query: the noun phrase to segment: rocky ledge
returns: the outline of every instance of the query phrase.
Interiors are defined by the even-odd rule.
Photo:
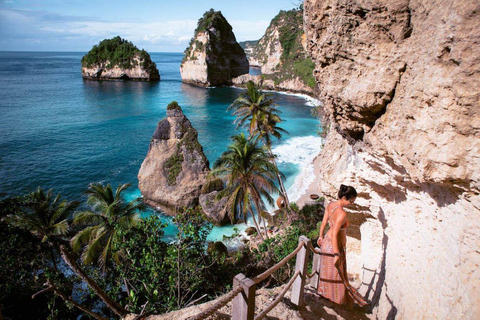
[[[249,65],[244,51],[237,42],[231,26],[221,13],[220,11],[211,10],[205,13],[199,21],[197,28],[194,33],[194,36],[185,52],[180,69],[182,80],[184,82],[202,86],[232,85],[232,78],[249,72]]]
[[[176,209],[197,205],[201,188],[205,184],[207,175],[209,171],[209,163],[203,152],[202,148],[197,139],[197,132],[183,113],[181,107],[174,101],[167,106],[167,117],[159,122],[151,141],[149,149],[138,174],[139,188],[147,203],[153,206],[159,207],[168,214],[175,214]]]

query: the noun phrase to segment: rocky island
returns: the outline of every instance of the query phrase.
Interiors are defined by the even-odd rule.
[[[231,26],[220,11],[215,11],[211,9],[200,18],[192,39],[184,54],[180,69],[182,80],[184,82],[206,87],[210,86],[227,85],[231,85],[233,78],[249,72],[249,65],[244,51],[237,42]]]
[[[81,60],[82,68],[82,76],[84,79],[101,80],[128,80],[151,81],[156,81],[160,80],[160,75],[155,63],[151,59],[149,54],[144,50],[140,50],[130,42],[117,36],[111,39],[107,39],[94,46]]]

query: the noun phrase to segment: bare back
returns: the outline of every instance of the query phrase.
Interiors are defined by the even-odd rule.
[[[340,205],[337,204],[339,203],[335,203],[331,202],[327,207],[327,211],[326,214],[328,215],[327,219],[329,225],[329,229],[326,235],[330,237],[332,240],[333,234],[332,235],[333,232],[334,224],[337,219],[337,215],[343,210]],[[346,228],[348,224],[345,220],[343,224],[340,228],[337,238],[339,246],[344,247],[346,243]]]

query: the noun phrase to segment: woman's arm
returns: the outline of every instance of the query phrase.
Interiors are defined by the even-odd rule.
[[[317,243],[320,247],[322,242],[324,230],[328,221],[329,211],[327,205],[327,209],[325,211],[322,222],[321,227],[320,225],[319,237],[317,241]]]
[[[332,243],[335,256],[334,259],[334,264],[336,264],[339,259],[340,247],[339,249],[338,242],[338,234],[340,230],[340,229],[345,222],[347,216],[345,211],[343,209],[339,209],[337,213],[332,232]]]

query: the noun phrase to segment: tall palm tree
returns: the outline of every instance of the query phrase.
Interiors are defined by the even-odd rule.
[[[129,184],[119,185],[114,193],[110,184],[104,186],[99,183],[92,183],[86,192],[88,196],[87,204],[91,205],[92,211],[84,211],[77,214],[74,218],[73,225],[85,227],[77,233],[71,240],[71,244],[75,253],[83,249],[81,257],[84,264],[89,264],[97,261],[104,272],[112,260],[117,258],[117,253],[112,251],[114,244],[117,239],[117,233],[119,228],[129,228],[135,225],[140,219],[137,212],[144,207],[143,203],[138,199],[128,202],[123,199],[122,192],[130,186]]]
[[[69,228],[68,222],[74,212],[79,205],[79,202],[69,202],[65,200],[61,201],[60,194],[54,196],[52,190],[45,191],[39,187],[36,191],[32,192],[27,198],[25,206],[18,212],[9,219],[11,223],[17,226],[28,230],[34,235],[38,237],[42,242],[46,242],[55,249],[59,250],[63,259],[71,268],[105,303],[109,308],[119,316],[125,316],[128,312],[106,294],[98,285],[94,280],[89,277],[86,273],[78,264],[75,256],[70,252],[65,236]],[[68,300],[81,310],[86,312],[98,319],[103,319],[103,318],[73,301]]]
[[[283,133],[289,133],[278,125],[282,120],[279,115],[281,111],[277,109],[274,101],[271,96],[260,91],[251,80],[247,84],[247,91],[243,93],[229,106],[227,110],[233,110],[233,114],[236,118],[235,122],[237,130],[241,126],[248,128],[250,137],[256,137],[262,140],[272,156],[272,160],[277,170],[277,178],[280,188],[280,193],[285,200],[287,210],[290,214],[290,206],[286,190],[272,151],[272,137],[280,139]]]
[[[217,194],[217,199],[227,197],[226,209],[232,222],[236,216],[242,216],[245,222],[248,214],[252,215],[255,224],[259,234],[263,237],[260,231],[253,209],[254,205],[258,215],[265,208],[262,197],[273,205],[273,200],[269,193],[277,190],[274,181],[276,177],[277,170],[271,161],[271,157],[266,148],[258,146],[257,140],[248,140],[243,133],[232,137],[233,142],[223,154],[215,161],[211,175],[212,177],[226,180],[226,188]]]

